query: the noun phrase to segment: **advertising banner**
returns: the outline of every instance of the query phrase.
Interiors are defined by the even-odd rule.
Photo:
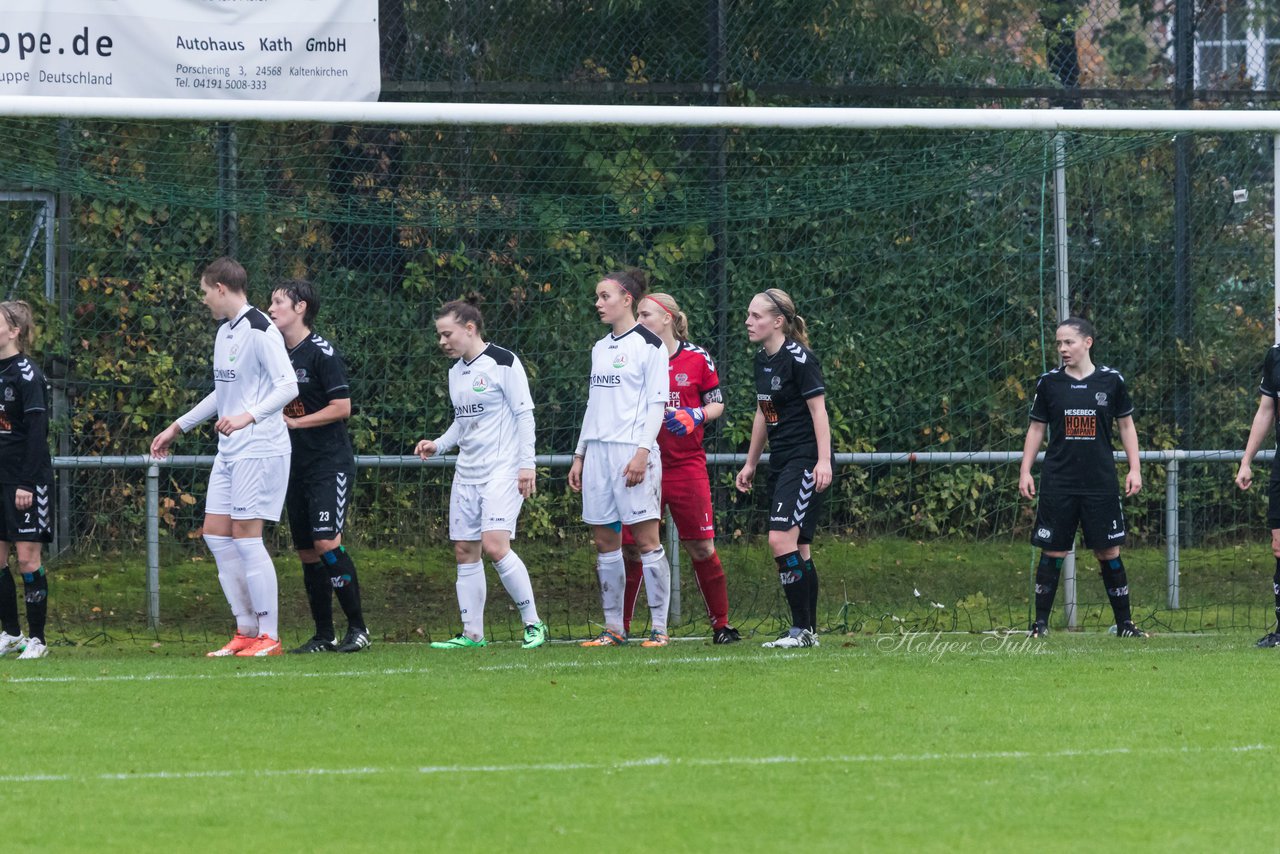
[[[28,95],[93,97],[261,99],[270,100],[376,100],[380,90],[378,0],[7,0],[0,21],[0,95]]]

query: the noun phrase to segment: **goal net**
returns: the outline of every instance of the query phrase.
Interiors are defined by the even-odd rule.
[[[741,321],[753,293],[778,286],[794,297],[823,365],[835,448],[841,457],[813,551],[824,583],[820,619],[829,631],[983,630],[1026,625],[1034,506],[1017,495],[1017,464],[1036,376],[1058,363],[1053,345],[1064,256],[1069,311],[1091,317],[1099,331],[1093,359],[1126,375],[1143,451],[1242,449],[1257,399],[1258,366],[1272,339],[1272,137],[1260,131],[1193,135],[1187,207],[1175,203],[1175,146],[1170,132],[880,129],[508,124],[6,118],[0,121],[0,191],[57,195],[58,257],[31,251],[32,205],[6,204],[1,233],[6,289],[37,306],[41,325],[34,352],[52,379],[61,502],[53,609],[65,634],[147,632],[145,452],[151,436],[206,392],[212,324],[195,288],[199,270],[217,254],[234,253],[250,271],[250,300],[264,306],[276,279],[303,276],[316,282],[323,301],[316,328],[345,354],[353,381],[351,433],[362,464],[346,540],[379,571],[365,582],[374,624],[390,638],[449,631],[457,622],[446,514],[451,470],[408,459],[416,439],[438,436],[450,422],[445,359],[435,347],[434,310],[445,300],[478,293],[489,339],[516,350],[526,362],[535,394],[541,486],[522,512],[519,543],[556,634],[577,636],[599,615],[591,547],[565,474],[586,401],[589,347],[601,334],[591,289],[605,271],[639,266],[689,314],[691,338],[716,357],[728,409],[708,433],[716,527],[735,625],[768,631],[786,614],[764,533],[763,489],[742,497],[730,485],[754,415],[751,350]],[[1145,462],[1143,492],[1124,503],[1130,534],[1125,553],[1138,623],[1152,630],[1263,629],[1272,617],[1263,463],[1248,494],[1231,484],[1236,464],[1224,454],[1179,460],[1174,494],[1164,459]],[[217,582],[199,539],[206,468],[197,461],[160,468],[158,501],[162,626],[195,634],[225,623]],[[1112,622],[1095,561],[1081,546],[1073,624],[1099,630]],[[706,632],[700,597],[684,559],[679,633]],[[496,636],[520,628],[498,589],[489,603]],[[284,571],[281,598],[305,624],[301,579]],[[179,454],[212,455],[215,437],[206,429],[183,438]],[[1065,257],[1055,222],[1057,168],[1065,188]],[[283,524],[274,539],[281,556],[290,550]],[[967,461],[939,454],[987,453]]]

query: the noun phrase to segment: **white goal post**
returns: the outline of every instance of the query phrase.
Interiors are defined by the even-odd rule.
[[[1132,110],[861,108],[827,107],[754,107],[551,104],[252,101],[120,98],[80,98],[41,96],[0,96],[0,115],[15,117],[111,118],[163,120],[290,121],[369,123],[412,125],[616,125],[639,126],[894,129],[1074,131],[1263,132],[1280,133],[1280,111]]]

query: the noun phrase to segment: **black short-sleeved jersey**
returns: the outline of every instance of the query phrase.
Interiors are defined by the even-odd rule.
[[[1119,493],[1113,447],[1113,421],[1132,414],[1134,408],[1123,378],[1118,372],[1105,366],[1097,366],[1092,374],[1082,379],[1073,378],[1059,367],[1039,377],[1030,413],[1031,420],[1048,424],[1049,442],[1041,477],[1040,489],[1041,493],[1084,495],[1113,495]]]
[[[824,381],[818,358],[807,348],[789,337],[772,357],[762,348],[755,354],[754,371],[758,406],[765,419],[772,469],[792,459],[816,460],[819,455],[812,417],[806,400],[825,393]]]
[[[1280,344],[1270,347],[1264,358],[1262,369],[1262,374],[1259,391],[1261,395],[1272,398],[1277,404],[1275,412],[1276,419],[1275,424],[1277,444],[1280,447]],[[1273,463],[1271,470],[1271,479],[1280,482],[1280,464]]]
[[[284,408],[284,416],[297,418],[320,411],[332,401],[351,397],[346,368],[340,355],[331,344],[319,335],[312,334],[289,351],[289,358],[295,371],[299,392],[297,397]],[[345,421],[338,421],[317,427],[307,427],[288,430],[292,446],[291,472],[298,475],[320,472],[350,471],[354,466],[354,456]]]
[[[51,459],[48,447],[45,379],[39,368],[23,353],[0,361],[0,483],[14,484],[30,488],[40,483],[49,484],[53,478]],[[39,436],[31,434],[33,429],[39,432]]]

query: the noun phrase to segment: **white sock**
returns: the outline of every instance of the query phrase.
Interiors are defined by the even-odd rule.
[[[259,636],[266,635],[278,640],[278,585],[275,567],[260,537],[254,538],[236,538],[234,542],[244,568],[244,573],[253,609],[257,617]]]
[[[503,558],[495,563],[495,568],[502,583],[519,610],[522,622],[527,625],[539,622],[530,579],[526,565],[514,550],[510,550]]]
[[[466,564],[458,564],[456,588],[464,634],[477,641],[484,638],[484,609],[487,595],[486,584],[482,562]]]
[[[667,623],[670,595],[671,577],[670,566],[663,549],[660,545],[656,550],[641,555],[644,583],[650,614],[652,630],[665,634],[667,630]]]
[[[608,552],[602,552],[597,554],[597,570],[600,585],[605,628],[623,634],[623,611],[625,588],[625,566],[621,549]]]
[[[258,622],[251,603],[243,566],[237,550],[231,537],[217,535],[205,534],[204,539],[214,558],[218,573],[218,579],[237,622],[237,632],[248,637],[256,637],[258,633]]]

